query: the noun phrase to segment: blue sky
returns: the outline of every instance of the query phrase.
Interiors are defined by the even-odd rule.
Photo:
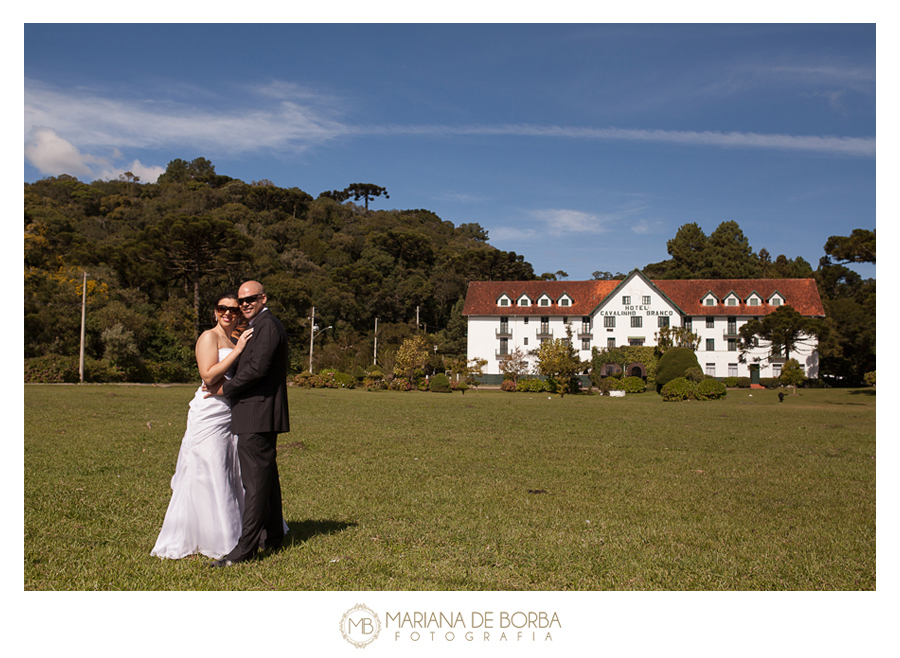
[[[67,172],[89,182],[131,171],[152,181],[173,158],[207,157],[220,173],[247,181],[268,179],[280,186],[300,188],[313,195],[360,181],[386,186],[391,198],[375,200],[373,208],[427,208],[455,225],[475,221],[488,230],[491,245],[524,255],[538,273],[566,271],[571,279],[590,279],[593,271],[625,271],[667,258],[666,243],[683,223],[696,222],[709,234],[723,221],[737,220],[755,250],[806,258],[815,268],[827,237],[876,226],[876,27],[865,24],[767,25],[370,25],[26,25],[24,32],[24,181]],[[855,269],[874,277],[873,265]]]

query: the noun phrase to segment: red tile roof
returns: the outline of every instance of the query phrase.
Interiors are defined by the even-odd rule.
[[[805,316],[824,316],[824,309],[814,279],[732,279],[728,280],[655,280],[651,282],[687,315],[695,316],[712,315],[767,315],[777,308],[765,302],[777,291],[783,298],[785,303]],[[469,283],[463,314],[467,316],[490,315],[551,315],[590,316],[603,301],[622,281],[608,281],[474,281]],[[713,292],[721,303],[733,291],[742,302],[736,306],[727,306],[722,303],[711,307],[702,305],[702,301],[708,292]],[[758,307],[743,303],[754,291],[763,299]],[[552,304],[548,308],[535,305],[544,292],[552,298]],[[528,294],[532,305],[525,307],[515,305],[522,294]],[[500,307],[497,302],[504,293],[511,298],[511,306]],[[572,301],[570,306],[563,307],[555,303],[564,295],[568,295]]]

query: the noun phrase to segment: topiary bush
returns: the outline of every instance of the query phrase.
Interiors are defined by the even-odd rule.
[[[727,393],[726,385],[711,377],[703,380],[697,384],[696,391],[696,398],[699,400],[713,400],[723,398]]]
[[[444,373],[438,373],[431,378],[429,389],[432,392],[447,393],[451,393],[452,391],[449,378]]]
[[[691,368],[695,368],[700,369],[700,365],[693,350],[689,348],[679,347],[674,347],[668,349],[660,358],[657,366],[656,379],[656,389],[659,394],[664,385],[676,379],[685,377],[685,373]]]
[[[596,386],[601,395],[609,395],[610,390],[623,390],[623,382],[614,377],[606,377],[597,382]]]
[[[694,383],[699,383],[704,380],[705,376],[702,370],[698,367],[689,367],[686,371],[684,376],[690,381]]]
[[[511,379],[504,379],[500,387],[502,391],[513,392],[517,391],[517,385],[515,381]]]
[[[750,388],[752,383],[750,377],[737,377],[737,388]]]
[[[679,377],[668,382],[662,387],[661,392],[664,401],[682,401],[696,398],[697,385],[683,377]]]
[[[731,376],[726,378],[724,383],[727,388],[738,388],[738,382],[739,378]]]
[[[645,392],[647,387],[646,384],[641,377],[626,377],[619,382],[620,386],[620,390],[624,390],[626,393],[631,394],[641,393]]]

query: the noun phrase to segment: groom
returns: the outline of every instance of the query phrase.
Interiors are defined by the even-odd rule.
[[[284,326],[265,306],[267,299],[263,286],[254,280],[240,285],[238,302],[243,314],[253,329],[253,333],[238,361],[234,377],[208,391],[212,395],[225,395],[232,404],[232,432],[238,436],[238,452],[245,495],[241,537],[236,547],[222,559],[211,563],[215,567],[223,567],[254,558],[264,530],[266,548],[280,548],[284,534],[281,491],[276,461],[276,434],[289,432],[289,423],[286,380],[288,365],[288,344]]]

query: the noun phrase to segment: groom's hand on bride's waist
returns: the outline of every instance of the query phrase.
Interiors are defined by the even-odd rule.
[[[218,395],[222,395],[223,381],[219,381],[212,384],[203,383],[201,389],[206,392],[205,398]]]

